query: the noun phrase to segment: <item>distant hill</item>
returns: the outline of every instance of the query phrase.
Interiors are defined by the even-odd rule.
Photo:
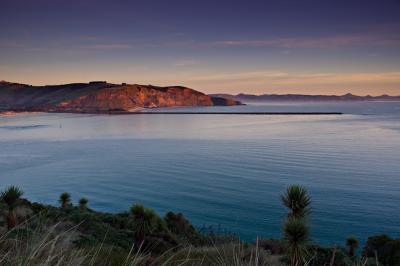
[[[235,100],[245,102],[275,101],[400,101],[400,96],[391,96],[387,95],[375,96],[359,96],[350,93],[343,95],[313,95],[291,94],[285,94],[281,95],[277,94],[265,94],[261,95],[243,94],[232,95],[230,94],[210,94],[210,96],[215,97],[221,97]]]
[[[61,85],[41,86],[36,86],[0,81],[0,111],[27,111],[60,112],[97,113],[118,112],[129,112],[144,108],[183,106],[189,106],[238,105],[242,103],[232,99],[227,99],[216,96],[210,96],[192,89],[180,86],[159,87],[150,85],[124,84],[113,84],[102,81],[97,81],[86,83],[77,83]]]

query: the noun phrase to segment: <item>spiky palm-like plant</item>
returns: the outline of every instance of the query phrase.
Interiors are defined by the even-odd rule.
[[[61,194],[59,199],[60,205],[61,203],[61,208],[67,208],[71,203],[71,195],[69,193],[65,192]]]
[[[289,186],[285,192],[281,197],[282,202],[289,210],[290,208],[290,212],[288,215],[289,218],[302,218],[309,214],[311,210],[310,211],[311,198],[308,194],[308,193],[307,189],[301,186],[295,185],[291,185],[293,186]]]
[[[307,253],[307,246],[309,239],[309,229],[305,220],[301,218],[288,218],[285,223],[284,228],[284,238],[287,243],[289,256],[290,256],[290,266],[299,266],[304,264],[306,259]]]
[[[84,197],[80,199],[79,202],[79,207],[81,210],[85,210],[87,209],[88,199]]]
[[[355,255],[355,251],[358,247],[359,245],[359,243],[356,237],[352,236],[349,236],[346,241],[346,245],[348,248],[349,256],[352,257]]]
[[[5,214],[8,229],[12,229],[13,228],[18,224],[18,220],[15,211],[15,209],[21,196],[23,195],[23,191],[17,187],[15,186],[11,186],[2,191],[0,195],[1,201],[5,203],[7,208],[7,212]]]
[[[162,226],[162,220],[152,209],[146,208],[142,205],[138,204],[135,204],[131,206],[130,212],[133,217],[133,229],[135,233],[135,241],[138,247],[142,246],[146,235],[151,233],[161,226]]]

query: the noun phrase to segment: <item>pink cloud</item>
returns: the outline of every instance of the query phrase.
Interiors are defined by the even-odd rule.
[[[353,35],[343,35],[328,37],[322,37],[278,38],[265,39],[247,40],[226,40],[213,43],[218,46],[259,46],[287,48],[329,48],[343,46],[377,45],[400,45],[400,36],[393,35],[377,36],[365,34],[358,34]]]
[[[96,49],[100,50],[105,49],[127,49],[132,48],[132,46],[127,44],[94,44],[92,45],[88,45],[82,46],[79,48],[88,49]]]
[[[25,47],[25,45],[19,42],[14,41],[12,40],[4,39],[0,39],[0,47],[7,48],[21,48]]]

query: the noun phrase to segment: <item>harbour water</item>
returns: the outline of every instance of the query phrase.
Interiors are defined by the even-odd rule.
[[[25,192],[25,196],[31,200],[56,205],[60,192],[69,191],[75,203],[83,196],[88,198],[90,207],[97,210],[115,212],[127,210],[131,204],[139,202],[158,211],[161,215],[170,210],[184,213],[196,226],[211,225],[236,233],[244,240],[253,240],[257,237],[280,237],[283,219],[286,212],[280,201],[280,195],[289,184],[301,184],[308,188],[312,197],[312,239],[324,244],[342,244],[348,235],[355,235],[363,242],[368,235],[385,233],[399,238],[400,227],[400,102],[355,102],[348,103],[262,103],[231,107],[180,108],[179,111],[212,112],[343,112],[343,115],[318,116],[277,116],[203,115],[187,114],[176,116],[161,114],[147,116],[127,115],[30,114],[0,116],[0,188],[18,184]],[[176,108],[168,108],[161,111],[176,111]]]

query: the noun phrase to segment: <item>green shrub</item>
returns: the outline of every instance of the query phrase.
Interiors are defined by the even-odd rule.
[[[184,214],[178,213],[176,214],[172,212],[168,212],[164,218],[165,223],[169,231],[177,236],[182,242],[195,245],[199,245],[201,243],[200,234],[195,228],[183,215]]]
[[[379,235],[373,236],[368,238],[367,242],[363,250],[363,254],[367,257],[373,257],[377,256],[380,262],[385,265],[400,265],[400,239],[393,239],[386,235]]]

